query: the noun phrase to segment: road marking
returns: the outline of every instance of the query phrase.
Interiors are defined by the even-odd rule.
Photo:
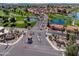
[[[41,40],[40,36],[37,35],[37,38],[40,43],[41,41]]]

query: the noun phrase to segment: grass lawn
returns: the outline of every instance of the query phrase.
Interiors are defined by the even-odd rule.
[[[65,20],[65,25],[67,26],[71,26],[72,24],[72,20]]]
[[[32,25],[30,26],[34,26],[36,23],[36,21],[32,22],[26,22]]]
[[[16,23],[16,27],[20,27],[21,28],[25,27],[25,25],[28,25],[23,22],[25,21],[17,21]]]
[[[65,21],[65,24],[63,25],[69,26],[67,25],[72,25],[72,21],[71,17],[65,16],[67,15],[55,14],[50,14],[48,15],[50,19],[55,19],[53,18],[61,19]]]
[[[9,15],[5,15],[5,14],[1,9],[0,12],[0,16],[10,17],[11,16],[12,17],[13,15],[16,19],[16,24],[15,22],[16,26],[15,27],[25,28],[23,27],[27,26],[28,23],[30,23],[32,27],[33,26],[37,23],[35,22],[30,22],[24,23],[24,19],[28,16],[35,16],[33,14],[29,12],[25,12],[25,14],[26,15],[22,16],[16,13],[16,16],[15,13],[11,12],[10,11]],[[0,26],[5,26],[7,24],[6,28],[7,27],[10,27],[12,23],[9,22],[5,23],[1,23],[0,21]]]
[[[34,26],[36,24],[36,22],[27,22],[27,23],[24,23],[24,21],[17,21],[14,23],[16,26],[14,27],[23,28],[28,25],[28,23],[31,24],[31,26]],[[11,27],[11,24],[14,24],[9,22],[6,23],[2,23],[0,22],[0,26],[4,26],[4,27]],[[7,24],[7,25],[6,24]],[[6,26],[5,26],[6,25]]]
[[[4,16],[5,15],[3,11],[1,9],[0,11],[0,16]]]
[[[77,8],[72,10],[70,11],[72,12],[79,12],[79,8]]]
[[[65,17],[65,15],[57,14],[48,14],[49,18],[55,18],[64,19]]]
[[[26,17],[20,16],[16,16],[16,20],[19,21],[23,21],[25,18]]]
[[[0,26],[3,26],[2,22],[0,22]]]
[[[79,20],[76,20],[76,25],[79,26]]]

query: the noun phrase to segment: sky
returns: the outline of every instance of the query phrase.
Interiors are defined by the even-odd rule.
[[[0,3],[79,3],[79,0],[0,0]]]

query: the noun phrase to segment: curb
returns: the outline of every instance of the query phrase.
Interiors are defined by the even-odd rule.
[[[14,45],[20,41],[23,37],[23,35],[21,35],[18,39],[18,40],[13,43],[0,43],[0,45]]]
[[[60,51],[64,52],[66,50],[62,49],[58,49],[57,47],[53,45],[51,41],[48,39],[48,35],[46,38],[49,43],[51,46],[53,48],[58,51]]]

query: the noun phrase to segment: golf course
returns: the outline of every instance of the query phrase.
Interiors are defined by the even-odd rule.
[[[30,26],[34,26],[36,24],[36,19],[34,18],[33,17],[34,15],[33,13],[28,12],[23,9],[19,8],[14,9],[12,8],[11,8],[7,10],[3,9],[0,9],[0,26],[7,27],[18,27],[23,28],[29,25],[28,24],[32,25]],[[35,19],[35,21],[33,21],[31,20],[31,21],[27,21],[27,17],[29,17],[30,19],[30,16],[32,20],[32,17],[33,19],[34,20]],[[11,20],[14,19],[16,20]],[[23,20],[26,19],[25,21]]]

